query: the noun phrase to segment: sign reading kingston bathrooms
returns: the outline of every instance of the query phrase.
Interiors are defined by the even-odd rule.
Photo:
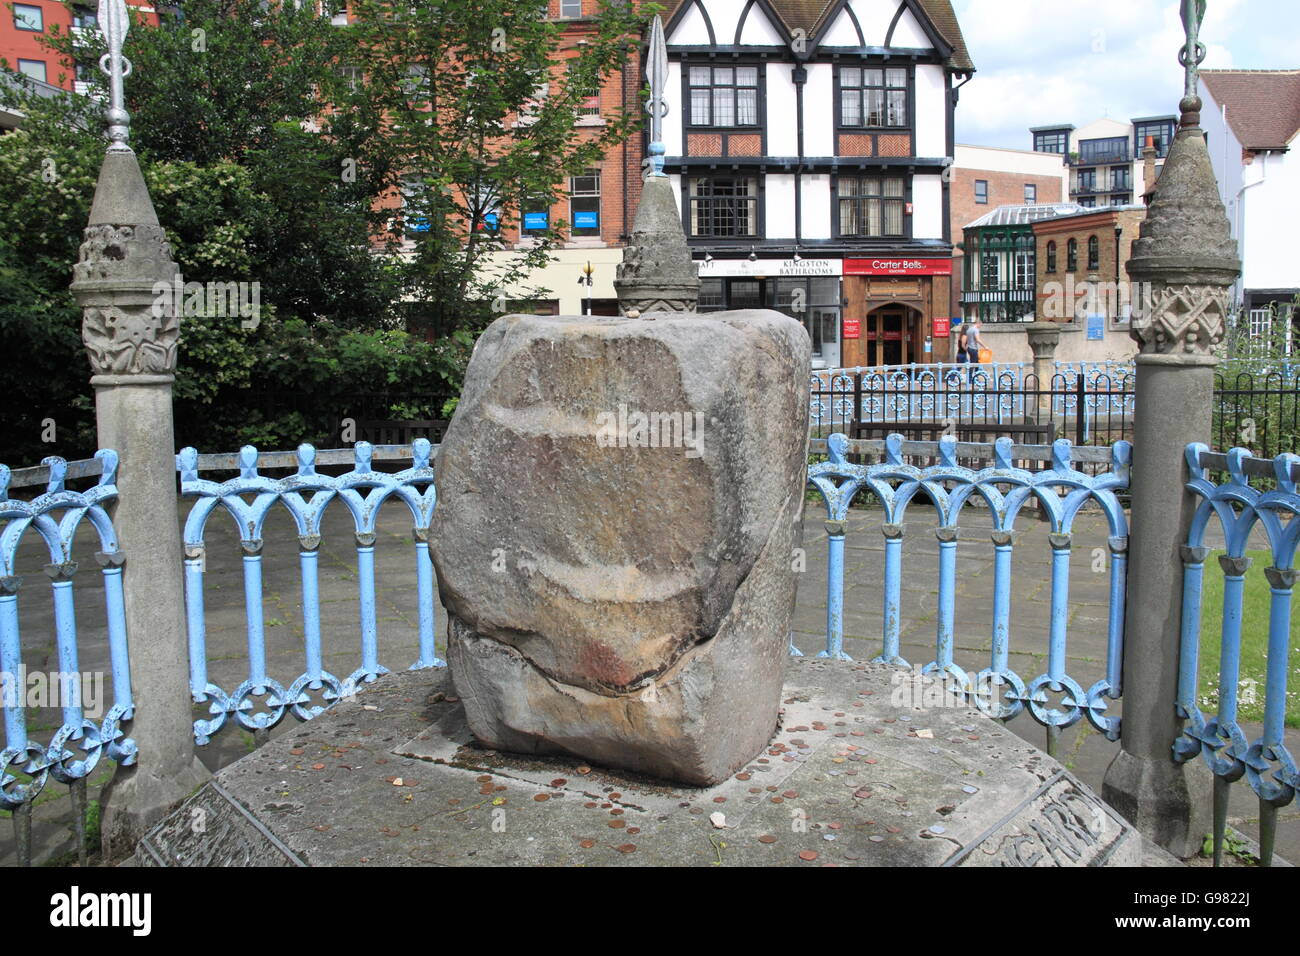
[[[763,278],[838,277],[844,274],[843,260],[837,259],[761,259],[753,261],[746,259],[727,260],[719,259],[698,262],[700,278]]]
[[[931,276],[952,274],[952,259],[888,258],[877,258],[873,259],[844,259],[844,275],[893,276]]]

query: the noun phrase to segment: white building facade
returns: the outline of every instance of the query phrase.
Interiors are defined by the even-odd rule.
[[[953,123],[957,87],[974,72],[949,0],[834,0],[825,4],[776,0],[687,0],[671,5],[666,30],[670,61],[669,113],[664,122],[666,165],[680,203],[685,231],[701,267],[701,310],[769,307],[797,316],[808,326],[820,368],[929,361],[936,321],[948,318],[952,261],[948,169],[954,156]]]
[[[1300,152],[1295,148],[1300,130],[1300,71],[1245,71],[1203,70],[1203,125],[1214,170],[1243,263],[1243,273],[1236,290],[1236,306],[1256,314],[1275,306],[1285,314],[1300,291],[1300,260],[1294,250],[1295,226],[1300,220]]]

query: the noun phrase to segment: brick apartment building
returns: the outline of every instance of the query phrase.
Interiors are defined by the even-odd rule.
[[[75,62],[55,55],[40,42],[56,31],[65,35],[71,32],[74,37],[84,30],[97,30],[97,3],[74,4],[71,11],[61,2],[54,0],[21,0],[0,7],[0,56],[10,68],[42,84],[69,91],[85,92],[85,72],[96,67],[91,62]],[[127,6],[143,13],[153,22],[157,22],[156,6],[147,0],[126,0]]]
[[[953,276],[962,276],[965,251],[962,238],[966,228],[999,208],[1040,205],[1050,206],[1066,202],[1068,198],[1069,171],[1062,156],[1029,151],[957,144],[950,184],[950,230],[956,244],[954,250]],[[951,298],[951,316],[955,319],[964,314],[961,301],[962,283],[954,280]]]

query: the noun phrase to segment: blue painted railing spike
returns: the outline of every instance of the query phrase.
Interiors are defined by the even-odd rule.
[[[256,479],[258,475],[257,471],[258,451],[254,446],[246,445],[241,448],[239,455],[239,470],[243,479]]]
[[[11,469],[7,465],[0,464],[0,504],[8,500],[9,487],[12,479]]]
[[[419,438],[414,441],[412,446],[413,458],[413,467],[416,469],[423,469],[429,467],[432,450],[432,446],[428,439],[423,438]]]
[[[946,435],[941,438],[938,448],[938,456],[942,465],[951,468],[957,468],[957,441],[955,437],[951,435]]]
[[[355,444],[354,451],[356,467],[356,471],[364,473],[368,473],[373,470],[372,466],[373,446],[368,442],[363,441]]]
[[[185,447],[177,456],[177,466],[182,483],[189,481],[198,481],[197,465],[198,461],[198,451],[192,447]]]
[[[848,439],[846,435],[840,433],[836,433],[829,438],[827,442],[828,450],[828,456],[831,462],[837,465],[843,465],[846,461],[846,454],[848,446]]]
[[[1193,443],[1187,447],[1184,453],[1190,478],[1194,480],[1206,478],[1206,471],[1202,464],[1202,456],[1210,452],[1209,446],[1202,443]]]
[[[64,491],[67,471],[67,461],[60,457],[46,457],[41,463],[49,469],[47,489],[47,494],[56,494]]]
[[[119,457],[116,451],[109,449],[103,449],[96,452],[95,458],[101,462],[101,473],[98,481],[99,485],[115,485],[119,461]]]
[[[1245,473],[1245,461],[1251,457],[1250,450],[1234,446],[1227,454],[1227,464],[1232,483],[1241,486],[1249,486],[1249,479]]]
[[[903,464],[902,448],[904,440],[904,436],[897,434],[892,434],[886,437],[885,444],[885,459],[887,463],[894,466],[898,466]]]
[[[1296,466],[1300,464],[1300,456],[1289,453],[1285,453],[1276,457],[1274,461],[1274,473],[1280,492],[1287,494],[1296,494],[1296,485],[1294,475]]]
[[[994,453],[995,467],[1000,470],[1012,470],[1014,466],[1011,456],[1013,445],[1012,440],[1008,437],[999,437],[994,444]]]
[[[316,451],[314,446],[310,444],[304,443],[297,448],[298,472],[300,477],[309,477],[315,475]]]
[[[1052,470],[1061,473],[1069,473],[1073,471],[1071,455],[1072,445],[1068,439],[1056,439],[1052,445]]]

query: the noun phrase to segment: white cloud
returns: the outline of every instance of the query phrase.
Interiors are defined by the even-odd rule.
[[[1179,0],[954,0],[978,73],[962,90],[957,116],[958,141],[1029,149],[1029,127],[1063,123],[1081,126],[1104,115],[1121,121],[1140,116],[1176,114],[1183,87],[1183,73],[1177,58],[1184,39]],[[1284,24],[1296,22],[1295,0],[1211,0],[1202,34],[1208,50],[1205,68],[1294,66],[1297,56],[1291,41],[1279,42],[1279,35],[1295,36]],[[1267,62],[1267,56],[1290,55],[1292,62]]]

